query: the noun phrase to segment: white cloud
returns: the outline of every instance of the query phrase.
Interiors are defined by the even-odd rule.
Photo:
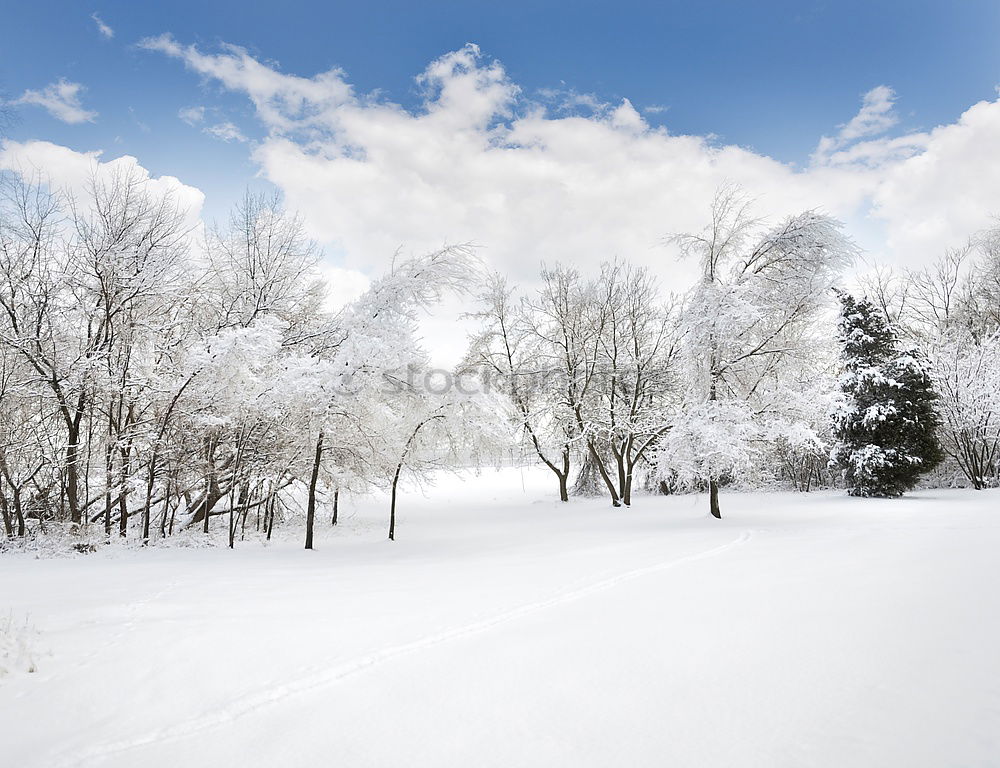
[[[140,177],[147,181],[147,188],[152,195],[170,195],[186,215],[186,225],[195,231],[204,226],[201,216],[205,196],[200,190],[171,176],[153,177],[134,157],[126,155],[102,162],[103,151],[78,152],[67,147],[43,141],[18,142],[9,140],[0,143],[0,171],[11,171],[27,177],[43,181],[56,189],[76,197],[86,197],[92,178],[106,178],[117,172],[138,170]],[[357,270],[340,267],[325,259],[319,266],[319,275],[328,284],[327,307],[333,311],[359,297],[370,285],[370,278]],[[196,248],[199,241],[196,236],[191,242]]]
[[[54,117],[64,122],[71,124],[86,122],[93,122],[97,116],[96,112],[84,109],[80,101],[80,95],[86,88],[80,84],[61,79],[55,83],[50,84],[40,91],[28,90],[12,103],[16,105],[32,105],[39,106],[45,109]]]
[[[153,177],[133,156],[125,155],[106,161],[102,160],[103,151],[78,152],[63,146],[44,141],[19,142],[8,140],[0,143],[0,170],[12,171],[26,176],[39,177],[52,187],[77,197],[86,197],[92,178],[106,178],[115,173],[134,170],[147,182],[147,188],[152,195],[170,196],[185,213],[187,226],[196,227],[201,225],[200,218],[205,195],[198,189],[170,176]]]
[[[685,289],[695,270],[662,244],[667,233],[701,229],[713,194],[721,183],[736,182],[757,198],[758,211],[776,217],[816,207],[843,219],[872,257],[898,264],[924,264],[991,222],[991,214],[1000,213],[1000,152],[1000,98],[975,104],[953,123],[927,131],[893,136],[895,93],[886,85],[865,93],[859,113],[821,141],[811,163],[803,169],[734,145],[718,145],[711,136],[672,135],[665,127],[651,127],[627,99],[616,105],[562,88],[527,97],[498,64],[470,44],[435,60],[415,79],[425,98],[419,109],[406,109],[375,95],[355,93],[343,72],[335,69],[310,77],[287,74],[231,44],[212,54],[162,35],[140,45],[180,60],[191,70],[250,98],[267,135],[250,150],[262,173],[284,192],[288,206],[301,212],[310,231],[345,268],[370,275],[385,268],[398,247],[411,254],[458,242],[478,243],[486,260],[525,283],[535,279],[539,261],[573,263],[589,269],[617,255],[651,266],[668,289]]]
[[[206,127],[204,132],[228,143],[229,141],[245,142],[249,141],[238,128],[231,122],[225,122]]]
[[[242,131],[230,120],[203,127],[203,132],[227,143],[233,141],[244,143],[249,141]],[[180,109],[177,115],[181,120],[194,128],[205,121],[207,109],[203,106],[193,106]]]
[[[737,182],[758,198],[758,210],[776,217],[816,206],[841,217],[873,255],[900,263],[923,263],[987,224],[998,208],[1000,101],[984,101],[968,110],[957,122],[926,133],[886,136],[896,122],[893,90],[881,85],[865,94],[859,113],[822,142],[811,165],[801,169],[737,146],[718,146],[708,137],[675,135],[649,125],[627,99],[616,105],[602,104],[591,96],[556,90],[541,93],[541,101],[525,97],[500,66],[472,44],[434,60],[417,79],[425,101],[416,111],[353,90],[342,72],[333,69],[310,78],[285,74],[232,45],[209,54],[166,36],[144,41],[144,47],[175,57],[199,74],[249,96],[268,135],[251,150],[264,175],[284,191],[289,207],[300,210],[313,235],[332,248],[347,267],[370,273],[384,268],[398,247],[417,253],[451,241],[480,243],[485,258],[520,279],[531,280],[540,260],[573,262],[589,268],[617,254],[654,267],[668,288],[684,288],[694,265],[677,263],[662,243],[667,233],[700,229],[715,189],[723,182]]]
[[[834,163],[851,162],[861,159],[881,159],[885,156],[884,140],[860,142],[859,140],[883,135],[899,121],[893,111],[896,98],[894,91],[889,86],[879,85],[864,94],[859,112],[847,123],[839,126],[840,130],[834,137],[822,136],[812,159],[814,163]]]
[[[839,139],[843,141],[849,141],[860,138],[882,134],[898,122],[893,110],[896,95],[892,89],[884,85],[880,85],[867,92],[863,97],[861,109],[855,117],[840,129]]]
[[[180,109],[178,113],[178,117],[187,124],[193,126],[203,121],[205,116],[205,108],[202,106],[193,106]]]
[[[892,165],[873,194],[872,216],[888,222],[887,249],[901,260],[908,257],[920,260],[940,254],[945,248],[961,245],[966,236],[995,223],[990,217],[1000,214],[1000,106],[1000,100],[980,102],[965,111],[957,122],[935,128],[924,139],[922,152]]]
[[[334,311],[361,296],[370,285],[371,280],[362,273],[356,270],[342,268],[332,264],[328,261],[324,261],[319,266],[320,277],[326,282],[328,289],[326,305],[329,309]]]
[[[114,36],[114,30],[100,18],[96,12],[90,16],[95,23],[100,35],[106,39],[112,39]]]
[[[259,114],[270,124],[280,127],[292,128],[299,122],[318,112],[333,108],[351,99],[351,90],[344,80],[341,71],[336,69],[308,78],[282,74],[275,69],[254,59],[244,48],[228,44],[223,46],[224,53],[220,55],[203,54],[194,46],[182,46],[170,34],[144,39],[137,45],[146,50],[160,52],[183,61],[187,67],[205,77],[217,79],[228,88],[245,92],[252,100]]]
[[[576,114],[582,111],[587,111],[591,113],[602,112],[607,105],[594,94],[588,93],[581,93],[571,89],[564,89],[542,88],[537,93],[540,99],[559,113],[572,113]]]

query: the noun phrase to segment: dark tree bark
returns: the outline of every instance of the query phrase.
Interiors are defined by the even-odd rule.
[[[171,510],[170,515],[170,520],[169,524],[168,535],[172,536],[173,535],[175,519],[177,509],[180,503],[180,500],[176,503]]]
[[[714,477],[709,477],[709,496],[710,512],[713,517],[717,519],[721,519],[721,511],[719,503],[719,491],[717,479]],[[717,391],[718,373],[716,369],[716,356],[713,348],[711,360],[711,380],[708,399],[710,403],[718,400]]]
[[[113,507],[112,496],[113,449],[109,442],[105,450],[105,497],[104,520],[105,535],[110,537],[111,529],[112,505]]]
[[[444,414],[436,414],[425,419],[416,426],[408,438],[394,473],[391,488],[389,540],[394,540],[394,536],[396,511],[397,487],[401,472],[404,466],[410,450],[417,437],[418,434],[423,427],[430,422],[444,417]]]
[[[166,538],[166,524],[168,512],[170,508],[170,502],[171,484],[169,475],[168,475],[164,494],[163,509],[160,519],[160,532],[161,538]],[[149,521],[150,510],[149,509],[151,502],[149,495],[147,497],[144,506],[144,542],[148,541]],[[151,490],[147,489],[147,495]]]
[[[712,516],[717,519],[721,519],[721,512],[719,504],[719,493],[718,482],[714,479],[710,479],[709,484],[709,493],[710,511]]]
[[[79,448],[82,420],[86,403],[86,395],[82,392],[77,400],[74,412],[70,412],[71,406],[61,402],[60,409],[67,428],[67,439],[64,495],[70,511],[71,522],[79,524],[83,521],[83,511],[79,502]],[[58,384],[54,382],[53,387],[58,398],[62,399],[63,395],[62,391]]]
[[[13,522],[17,522],[17,535],[22,538],[26,536],[26,525],[21,498],[22,489],[40,470],[43,465],[40,463],[27,479],[19,483],[15,481],[4,456],[0,451],[0,478],[7,483],[11,490],[11,497],[9,501],[2,491],[2,485],[0,485],[0,510],[3,516],[5,531],[8,537],[12,537],[14,533],[13,528]],[[14,516],[12,521],[9,507],[13,507]]]
[[[82,522],[82,514],[79,503],[78,476],[79,446],[79,420],[68,430],[68,443],[65,454],[66,462],[66,471],[65,496],[70,512],[71,522],[76,523]]]
[[[122,451],[121,459],[122,461],[121,474],[121,489],[118,497],[119,515],[119,532],[122,537],[127,536],[127,527],[129,518],[128,501],[128,481],[130,470],[130,449],[126,449]],[[148,534],[148,530],[144,530],[144,536]]]
[[[333,503],[332,519],[331,524],[335,527],[338,523],[339,493],[339,488],[334,490]]]
[[[305,549],[309,550],[313,549],[313,537],[316,503],[316,491],[323,450],[324,434],[320,429],[315,448],[314,460],[310,480],[308,500],[306,520],[306,528]]]
[[[200,367],[186,380],[174,395],[160,423],[155,441],[153,442],[152,451],[148,464],[146,493],[143,511],[143,538],[146,542],[149,536],[150,514],[150,509],[159,455],[159,449],[174,410],[185,391],[201,370]],[[166,510],[169,506],[169,496],[170,478],[167,477],[167,491],[165,495],[165,508],[161,523],[161,535],[163,534],[166,516]],[[171,534],[172,532],[172,518],[171,520]]]
[[[620,507],[621,503],[619,495],[614,483],[604,463],[592,442],[588,440],[588,448],[591,457],[607,489],[612,502],[613,507]]]
[[[14,535],[14,531],[6,497],[0,489],[0,513],[2,513],[5,534],[8,538],[12,538]]]
[[[570,453],[569,446],[565,445],[562,451],[562,464],[561,469],[557,469],[547,461],[546,462],[558,477],[560,500],[562,502],[568,502],[569,498],[568,487],[568,480],[570,469]]]
[[[390,512],[390,522],[388,536],[389,540],[394,540],[395,521],[396,513],[397,485],[403,464],[401,461],[397,466],[393,477],[391,489]]]
[[[277,501],[275,495],[272,493],[269,500],[267,516],[266,533],[266,540],[270,542],[272,534]]]
[[[21,493],[20,488],[14,488],[13,493],[13,506],[18,529],[17,533],[20,538],[26,537],[26,521],[24,515],[21,499]]]
[[[207,534],[209,530],[209,523],[212,508],[225,494],[218,485],[214,454],[215,450],[215,439],[211,436],[206,439],[205,451],[208,470],[206,477],[206,488],[202,502],[198,505],[191,521],[196,523],[203,514],[203,532]]]
[[[117,499],[119,510],[119,533],[121,537],[126,537],[129,517],[129,512],[127,503],[128,497],[131,451],[130,439],[126,438],[119,447],[121,488]],[[118,405],[117,422],[115,426],[116,431],[120,437],[124,429],[127,433],[134,415],[134,410],[131,404],[123,417],[124,398],[119,398]]]

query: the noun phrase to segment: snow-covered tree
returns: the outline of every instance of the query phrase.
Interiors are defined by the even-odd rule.
[[[858,248],[843,234],[840,222],[813,211],[802,212],[769,229],[750,215],[750,204],[736,187],[724,187],[715,195],[709,224],[703,232],[672,237],[684,255],[699,259],[701,279],[686,299],[682,322],[682,374],[686,388],[683,422],[701,418],[707,423],[693,432],[713,437],[703,441],[685,441],[688,446],[706,445],[706,454],[687,466],[703,466],[699,476],[708,489],[711,515],[721,517],[718,497],[720,480],[748,462],[739,453],[747,443],[737,436],[767,433],[761,423],[737,427],[731,420],[740,414],[754,420],[775,418],[788,400],[789,371],[801,367],[816,339],[815,326],[841,270],[855,258]],[[720,463],[720,423],[733,431],[733,442]],[[669,477],[673,469],[662,461],[675,452],[668,450],[661,455],[661,471]],[[712,404],[719,402],[736,404],[724,407]]]
[[[636,469],[669,426],[670,403],[676,388],[673,363],[677,348],[675,311],[661,298],[658,287],[648,271],[617,262],[603,265],[600,273],[589,279],[577,270],[559,265],[541,270],[539,290],[518,300],[501,276],[494,276],[482,298],[485,307],[477,316],[483,324],[468,361],[510,399],[523,442],[557,478],[560,499],[567,502],[572,468],[578,464],[576,489],[607,493],[614,507],[630,503]]]
[[[931,368],[934,386],[939,395],[936,408],[942,422],[937,433],[943,450],[958,466],[975,489],[996,486],[1000,481],[1000,331],[983,338],[976,338],[965,329],[954,329],[943,334],[935,341],[931,354]]]
[[[536,456],[556,477],[560,501],[569,500],[569,482],[573,460],[584,451],[580,414],[589,385],[595,371],[597,340],[586,314],[590,309],[588,289],[578,272],[560,267],[542,271],[542,286],[534,297],[518,297],[502,276],[493,274],[480,298],[484,307],[476,316],[482,321],[482,329],[472,343],[468,361],[496,390],[505,394],[512,404],[522,441],[527,442]]]
[[[938,396],[934,391],[926,360],[914,349],[903,349],[896,333],[881,311],[867,299],[858,300],[849,294],[841,292],[842,313],[839,328],[843,367],[839,386],[843,396],[834,413],[834,431],[836,440],[831,459],[844,470],[850,495],[894,497],[913,487],[921,475],[934,468],[943,457],[936,436],[939,422],[935,407]]]
[[[604,265],[598,283],[599,311],[593,315],[598,321],[597,377],[593,388],[594,394],[584,411],[586,430],[595,446],[598,458],[608,453],[607,469],[602,472],[592,456],[590,461],[599,471],[613,502],[618,499],[626,506],[630,504],[634,477],[638,466],[647,459],[658,442],[671,427],[678,399],[676,360],[679,344],[677,329],[678,313],[672,305],[664,303],[657,285],[647,270],[616,262]]]
[[[938,435],[946,457],[944,467],[962,473],[974,488],[995,483],[997,458],[996,434],[996,336],[1000,328],[1000,230],[995,229],[976,234],[963,246],[950,249],[932,265],[920,269],[897,272],[882,267],[862,280],[862,287],[876,298],[874,302],[902,336],[919,348],[928,359],[935,388],[940,395],[937,407],[942,423]]]
[[[323,477],[323,458],[338,460],[338,467],[326,473],[326,478],[356,486],[386,484],[391,493],[390,538],[394,536],[395,503],[399,480],[402,475],[426,475],[433,464],[423,453],[425,446],[440,450],[443,439],[463,433],[483,434],[471,421],[477,399],[466,396],[450,385],[435,396],[426,352],[418,341],[415,323],[420,313],[437,303],[446,292],[467,292],[477,270],[472,250],[460,245],[396,263],[390,273],[376,281],[368,291],[330,320],[315,344],[315,356],[326,362],[315,380],[315,393],[305,400],[312,411],[315,437],[307,507],[307,548],[311,548],[318,485]],[[496,418],[497,408],[480,409]]]

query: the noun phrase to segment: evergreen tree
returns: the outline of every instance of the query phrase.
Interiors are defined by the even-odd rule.
[[[843,469],[850,494],[856,496],[897,497],[915,485],[920,475],[934,468],[944,458],[935,435],[939,422],[935,407],[936,396],[925,359],[913,350],[902,348],[893,327],[875,305],[866,299],[858,300],[846,293],[838,292],[842,305],[839,333],[844,371],[840,379],[842,400],[834,415],[834,430],[836,441],[831,460]]]

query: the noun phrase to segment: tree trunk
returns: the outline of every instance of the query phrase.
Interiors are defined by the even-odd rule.
[[[580,464],[580,468],[575,478],[571,491],[572,495],[590,497],[601,495],[604,491],[603,482],[602,482],[589,452],[587,452],[584,456]]]
[[[214,504],[214,502],[210,505],[209,503],[211,491],[211,485],[206,492],[204,506],[203,533],[208,534],[209,532],[209,524],[211,508]],[[206,482],[211,483],[210,479]]]
[[[307,510],[306,523],[306,530],[305,549],[309,550],[313,549],[313,537],[316,503],[316,490],[321,462],[323,449],[324,433],[320,429],[316,445],[314,459],[310,481]]]
[[[719,503],[719,493],[718,484],[715,479],[710,479],[709,484],[709,493],[710,511],[712,516],[718,519],[721,519],[721,513]]]
[[[180,506],[182,501],[186,501],[186,496],[179,496],[176,503],[170,511],[170,519],[168,531],[169,536],[173,535],[176,513]]]
[[[12,490],[12,498],[14,514],[18,529],[17,533],[20,538],[26,537],[26,525],[21,498],[21,488],[15,485]]]
[[[588,449],[596,467],[610,495],[613,507],[621,507],[621,502],[617,490],[602,460],[592,442],[588,442]]]
[[[106,447],[105,460],[105,500],[104,523],[105,532],[106,536],[110,537],[111,527],[112,493],[113,453],[113,448],[110,444]]]
[[[129,516],[127,505],[127,498],[124,486],[123,486],[118,497],[119,517],[119,534],[122,538],[127,536],[127,527]]]
[[[82,522],[82,513],[79,505],[78,476],[79,444],[79,423],[68,430],[68,443],[65,454],[66,460],[66,472],[65,497],[70,510],[71,522],[78,524]]]
[[[276,498],[273,493],[269,498],[266,528],[266,540],[270,541],[272,535],[276,505]]]
[[[711,515],[717,519],[721,519],[721,512],[719,504],[719,492],[717,480],[713,477],[709,477],[709,493],[710,511]],[[711,380],[708,399],[710,403],[717,400],[717,385],[718,375],[715,371],[716,367],[716,354],[713,346],[711,361]]]
[[[119,493],[118,502],[120,519],[119,520],[119,530],[120,536],[125,537],[127,534],[127,527],[129,518],[128,505],[128,496],[127,492],[128,486],[128,478],[130,470],[130,450],[124,448],[120,453],[122,463],[121,468],[121,488]],[[144,536],[148,534],[148,528],[144,532]]]
[[[395,512],[398,482],[402,469],[405,464],[411,448],[417,438],[418,434],[423,427],[430,422],[443,417],[441,413],[426,418],[418,424],[417,424],[407,440],[398,463],[392,480],[390,514],[389,540],[394,540],[395,518]]]
[[[229,497],[228,524],[228,545],[230,549],[234,549],[235,535],[235,520],[234,509],[236,505],[236,483],[235,479],[230,490]]]
[[[629,495],[626,488],[627,480],[626,458],[624,453],[625,447],[623,445],[621,450],[617,450],[612,446],[612,452],[616,462],[617,473],[618,477],[618,493],[623,503],[627,506],[629,505],[628,499]]]
[[[569,498],[567,485],[570,472],[571,461],[570,450],[568,444],[564,444],[562,451],[562,469],[561,473],[557,472],[560,484],[560,501],[564,502],[568,502]]]
[[[336,526],[338,523],[339,493],[339,488],[334,490],[333,502],[332,521],[331,525]]]
[[[9,538],[13,538],[14,532],[7,501],[5,496],[0,490],[0,513],[2,513],[5,535]]]
[[[147,483],[142,515],[142,538],[144,543],[148,542],[150,528],[151,506],[155,474],[156,455],[155,449],[150,459],[147,477]],[[166,508],[168,506],[169,486],[168,481],[168,488],[164,500],[164,511],[161,517],[161,537],[165,530]]]
[[[170,508],[170,497],[171,487],[169,475],[166,480],[166,485],[164,493],[163,510],[160,519],[160,530],[161,538],[166,538],[166,525],[168,512]],[[144,541],[148,541],[148,520],[144,534]],[[148,519],[150,513],[148,508],[145,513]],[[151,504],[151,500],[147,498],[147,504]]]
[[[633,482],[633,464],[629,462],[626,472],[623,492],[622,497],[623,504],[626,506],[630,506],[631,500],[631,493]]]
[[[391,489],[390,512],[390,523],[388,536],[389,540],[394,540],[395,518],[396,507],[397,489],[398,481],[402,467],[402,461],[397,466],[393,479]]]

